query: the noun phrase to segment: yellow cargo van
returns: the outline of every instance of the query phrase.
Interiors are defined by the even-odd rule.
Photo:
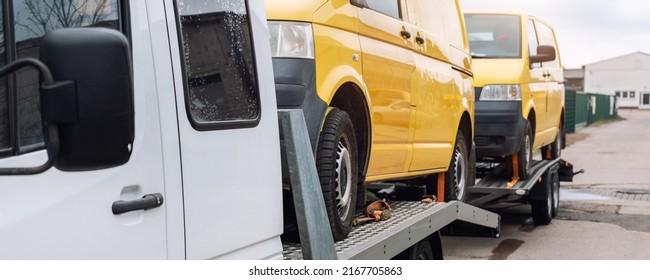
[[[482,159],[505,159],[514,178],[526,179],[532,162],[533,151],[541,148],[543,158],[559,158],[564,144],[564,97],[563,72],[558,47],[553,28],[543,21],[535,17],[521,13],[505,12],[468,11],[464,14],[473,63],[476,109],[475,139],[477,158]]]
[[[282,108],[301,108],[305,116],[334,238],[339,241],[348,235],[356,205],[363,204],[365,183],[377,181],[392,181],[416,178],[426,178],[435,185],[439,174],[444,173],[445,200],[463,200],[468,186],[474,181],[470,176],[474,112],[474,93],[472,84],[471,59],[462,16],[457,0],[266,0],[278,106]]]

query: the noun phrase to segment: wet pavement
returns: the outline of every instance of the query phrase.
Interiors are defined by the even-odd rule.
[[[445,259],[493,259],[598,260],[624,260],[633,259],[650,260],[650,111],[620,109],[619,114],[623,119],[582,129],[576,133],[567,136],[567,148],[562,151],[562,158],[572,163],[576,170],[585,169],[585,174],[577,175],[571,183],[561,182],[561,201],[557,217],[548,226],[535,226],[530,215],[530,206],[526,205],[494,210],[502,215],[502,238],[484,238],[444,236],[442,241]]]
[[[571,189],[561,189],[560,192],[561,201],[582,201],[605,200],[612,200],[613,198],[611,197],[588,193],[579,190]]]

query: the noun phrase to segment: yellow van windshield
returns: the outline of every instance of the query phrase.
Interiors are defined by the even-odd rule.
[[[466,14],[465,18],[468,38],[470,42],[470,47],[473,58],[521,58],[521,31],[520,16],[514,15],[471,14]]]

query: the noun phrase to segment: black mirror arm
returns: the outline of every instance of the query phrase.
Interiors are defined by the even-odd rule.
[[[31,66],[37,69],[42,76],[43,81],[46,85],[53,84],[54,80],[50,70],[44,63],[36,59],[32,58],[23,58],[15,61],[5,66],[0,68],[0,78],[12,73],[24,67]]]
[[[47,154],[48,152],[48,160],[41,166],[26,168],[0,168],[0,176],[5,175],[29,175],[38,174],[44,172],[52,167],[59,149],[58,127],[53,124],[48,124],[45,130],[48,144]],[[36,68],[40,73],[43,80],[43,85],[48,86],[54,84],[54,80],[50,70],[43,62],[33,58],[23,58],[0,68],[0,78],[10,74],[18,70],[28,66]]]

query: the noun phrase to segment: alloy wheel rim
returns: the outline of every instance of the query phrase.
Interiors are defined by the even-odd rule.
[[[342,138],[337,147],[336,170],[336,205],[340,220],[345,220],[345,219],[350,211],[351,190],[352,188],[350,179],[352,176],[351,161],[350,154],[344,143]]]
[[[526,169],[527,171],[530,167],[532,159],[532,156],[530,136],[526,134],[525,139],[525,149],[526,165]]]
[[[558,133],[556,141],[556,149],[558,157],[560,154],[561,156],[562,139],[560,131],[559,130]]]
[[[462,154],[458,148],[454,153],[455,163],[456,168],[454,174],[454,189],[456,196],[457,200],[462,200],[464,196],[466,183],[466,176],[464,176],[466,171],[466,163]]]
[[[553,186],[553,206],[556,211],[559,207],[559,183],[555,180],[554,179]]]

